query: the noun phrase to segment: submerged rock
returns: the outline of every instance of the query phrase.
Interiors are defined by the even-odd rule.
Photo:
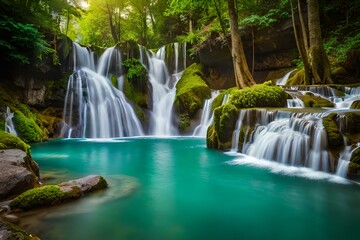
[[[37,180],[39,176],[39,170],[37,164],[23,151],[19,149],[7,149],[3,150],[0,150],[0,199],[3,199],[12,195],[16,195],[28,190],[37,186]]]

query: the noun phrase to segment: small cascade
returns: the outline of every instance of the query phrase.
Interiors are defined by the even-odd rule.
[[[10,108],[8,107],[6,108],[5,117],[5,131],[16,136],[17,136],[17,133],[14,126],[12,119],[14,115],[14,113],[10,111]]]
[[[287,73],[281,78],[277,80],[276,85],[286,85],[286,83],[289,78],[290,74],[296,70],[297,69],[294,69],[292,70]]]
[[[354,151],[359,147],[352,149],[352,146],[346,144],[346,140],[344,138],[344,145],[345,147],[343,151],[341,152],[336,171],[336,175],[341,177],[346,178],[347,176],[348,168],[352,155],[353,151]]]
[[[177,128],[173,116],[173,105],[176,93],[176,89],[175,87],[181,76],[182,72],[186,66],[186,57],[185,52],[187,46],[176,43],[174,43],[159,49],[156,54],[140,46],[140,62],[147,68],[149,76],[149,80],[152,87],[152,116],[150,120],[150,125],[149,127],[151,135],[162,136],[177,135]],[[171,58],[172,54],[167,54],[167,50],[174,52],[173,58]],[[169,73],[169,69],[173,69],[173,71]],[[179,61],[180,58],[184,61]]]
[[[138,136],[143,135],[142,126],[134,111],[122,92],[113,87],[109,79],[112,75],[121,78],[121,51],[114,47],[106,50],[99,60],[97,71],[95,66],[94,55],[88,48],[82,47],[75,42],[73,46],[74,62],[74,72],[69,78],[64,108],[63,118],[66,126],[63,132],[63,137],[74,138],[110,138],[119,137]]]
[[[299,91],[306,92],[310,92],[316,95],[320,96],[329,100],[332,101],[336,100],[337,103],[339,98],[339,97],[334,89],[328,86],[283,86],[284,89],[288,91],[296,91],[301,92]]]
[[[299,98],[296,97],[292,99],[287,99],[287,107],[290,108],[303,108],[304,106],[303,100],[302,102]]]
[[[236,124],[235,129],[233,133],[232,143],[232,147],[230,151],[231,152],[238,152],[239,139],[241,130],[242,130],[242,126],[245,114],[246,116],[248,111],[249,110],[241,110],[239,114],[239,116]]]
[[[73,71],[76,71],[81,69],[85,67],[90,69],[95,70],[95,59],[94,54],[89,48],[80,46],[78,43],[74,42],[73,43],[72,47],[73,55]]]
[[[213,91],[211,94],[211,98],[205,101],[202,113],[200,124],[196,127],[194,131],[193,136],[204,137],[206,137],[207,128],[213,123],[213,117],[214,119],[212,108],[211,106],[214,99],[218,96],[219,92],[220,91]]]
[[[330,172],[330,158],[327,149],[327,138],[326,133],[322,124],[322,119],[325,115],[325,113],[310,114],[306,113],[295,113],[260,110],[242,110],[239,115],[239,118],[234,131],[232,147],[232,152],[238,152],[239,138],[241,138],[242,144],[241,153],[260,159],[265,159],[293,166],[302,166],[323,171]],[[242,137],[241,131],[245,134]]]

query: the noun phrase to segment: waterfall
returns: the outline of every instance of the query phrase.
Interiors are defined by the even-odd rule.
[[[202,112],[200,123],[195,129],[193,135],[193,136],[206,137],[207,128],[213,123],[214,115],[213,117],[212,104],[213,100],[219,95],[219,91],[212,91],[211,96],[211,98],[206,100],[204,104],[204,106]]]
[[[292,99],[287,99],[287,107],[290,108],[303,108],[304,106],[303,100],[302,102],[299,98],[296,97]]]
[[[161,136],[178,135],[177,127],[173,118],[173,105],[176,93],[176,84],[179,80],[183,71],[186,66],[186,45],[182,45],[177,43],[174,43],[159,49],[156,54],[140,46],[140,61],[148,70],[149,79],[152,89],[152,112],[149,129],[151,135]],[[168,59],[171,54],[167,55],[167,50],[173,50],[175,54],[173,59]],[[174,69],[170,74],[169,69]]]
[[[346,178],[347,176],[348,168],[352,155],[352,154],[358,147],[357,147],[353,149],[351,145],[346,146],[346,140],[344,140],[345,146],[344,150],[341,152],[337,167],[336,171],[336,175],[341,177]]]
[[[97,71],[95,66],[94,55],[88,48],[82,47],[75,42],[73,46],[74,62],[74,72],[69,78],[65,100],[63,118],[67,128],[62,135],[69,138],[73,137],[90,138],[106,138],[136,136],[143,135],[142,126],[134,111],[122,92],[113,87],[109,79],[111,74],[121,79],[121,51],[114,47],[106,50],[99,60]]]
[[[5,117],[5,131],[16,136],[17,136],[17,132],[16,131],[12,120],[14,113],[10,111],[10,108],[8,107],[6,108]]]
[[[291,73],[295,71],[297,69],[294,69],[292,70],[287,73],[281,78],[277,80],[276,85],[286,85],[286,83]]]
[[[330,171],[329,163],[330,159],[327,150],[327,138],[326,133],[322,124],[322,118],[325,114],[290,113],[264,110],[241,110],[234,134],[231,152],[239,151],[238,147],[239,143],[239,135],[243,142],[243,147],[240,149],[241,153],[260,159],[264,159],[281,163],[293,166],[302,166],[323,171]],[[245,129],[245,135],[243,138],[240,134],[242,129]],[[250,133],[250,128],[253,128],[252,133]]]

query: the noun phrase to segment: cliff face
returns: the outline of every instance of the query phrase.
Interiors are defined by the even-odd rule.
[[[270,27],[258,30],[249,28],[241,31],[242,39],[247,60],[250,70],[254,69],[254,77],[257,82],[261,83],[267,80],[279,78],[291,68],[295,66],[295,61],[297,56],[296,45],[294,37],[291,19],[286,19]],[[234,86],[233,79],[233,69],[230,50],[228,44],[230,40],[220,36],[216,33],[213,33],[210,38],[197,47],[198,59],[202,62],[207,70],[208,83],[211,88],[218,89],[228,88]]]

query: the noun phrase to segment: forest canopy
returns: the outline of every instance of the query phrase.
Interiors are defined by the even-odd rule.
[[[200,43],[207,39],[213,31],[229,37],[230,30],[227,0],[0,0],[0,49],[10,61],[16,61],[22,64],[27,64],[39,59],[45,54],[51,53],[55,46],[54,39],[60,35],[65,35],[82,44],[103,47],[110,47],[119,42],[132,40],[148,48],[157,48],[173,41],[188,42],[192,46]],[[343,60],[348,49],[359,47],[360,43],[360,36],[357,30],[360,26],[359,16],[355,13],[360,11],[360,1],[345,0],[340,2],[333,0],[328,1],[319,0],[320,13],[325,49],[330,55],[330,61],[338,62],[337,56]],[[289,0],[235,0],[235,6],[238,17],[238,28],[259,29],[268,27],[282,19],[291,17],[291,8]],[[292,0],[296,9],[298,5],[306,5],[306,1]]]

